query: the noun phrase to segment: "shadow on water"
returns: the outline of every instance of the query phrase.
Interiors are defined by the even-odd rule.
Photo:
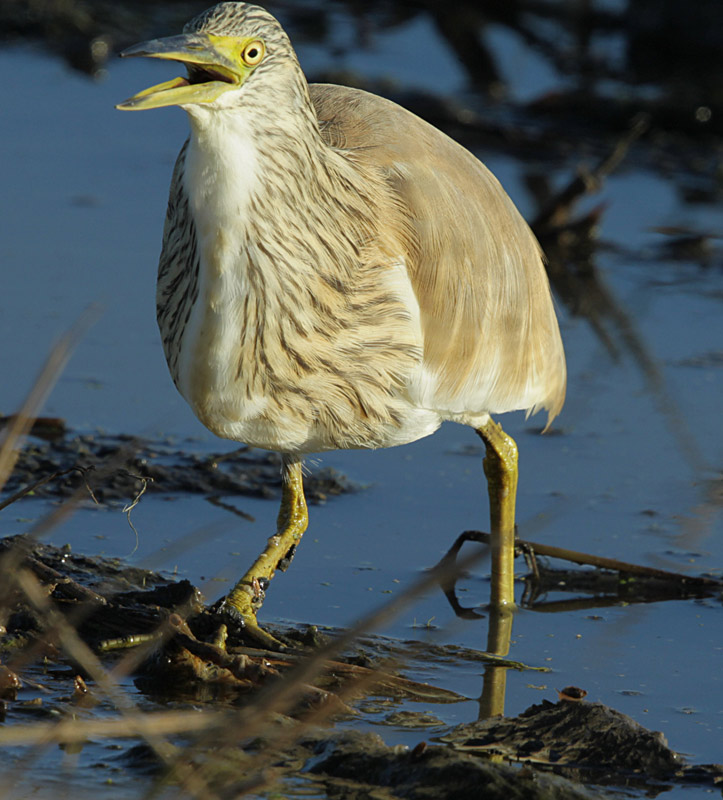
[[[523,209],[543,246],[561,315],[570,371],[568,406],[550,437],[519,437],[533,428],[514,418],[511,424],[522,451],[521,535],[591,552],[716,581],[721,569],[721,351],[723,279],[720,220],[723,171],[723,7],[717,0],[582,0],[566,3],[532,0],[444,3],[343,2],[315,3],[286,1],[266,4],[286,25],[310,80],[344,82],[389,96],[444,130],[486,160]],[[117,66],[113,54],[138,41],[178,31],[203,2],[4,1],[0,10],[5,75],[28,76],[6,107],[18,158],[9,166],[4,215],[12,224],[5,256],[9,275],[3,309],[4,339],[20,343],[30,309],[38,314],[26,347],[43,350],[65,305],[107,290],[123,311],[76,358],[51,411],[82,432],[61,435],[55,448],[37,442],[26,449],[11,491],[62,468],[71,472],[45,486],[53,500],[87,490],[76,464],[128,447],[132,463],[99,502],[129,504],[140,492],[137,475],[153,474],[156,483],[132,513],[141,532],[139,560],[166,553],[164,565],[197,581],[205,574],[209,595],[220,595],[258,545],[273,515],[264,499],[278,490],[275,460],[252,452],[216,457],[216,443],[185,441],[200,435],[157,375],[165,375],[151,323],[132,316],[141,296],[149,298],[168,176],[185,128],[150,121],[140,133],[99,112],[92,98],[102,96],[103,112],[143,83],[151,66]],[[723,698],[719,661],[720,592],[709,588],[675,594],[668,585],[587,570],[552,571],[543,564],[532,567],[517,614],[456,623],[443,613],[438,593],[422,594],[411,617],[390,626],[374,647],[405,650],[404,640],[424,634],[420,659],[403,652],[411,678],[448,686],[466,698],[479,697],[480,718],[518,714],[548,686],[517,667],[452,657],[451,641],[478,653],[487,624],[487,653],[553,667],[555,689],[571,682],[665,734],[696,763],[720,759]],[[412,583],[419,565],[436,563],[456,531],[480,524],[481,454],[447,427],[431,439],[385,454],[330,454],[316,484],[314,522],[291,572],[269,597],[268,616],[343,626],[378,593]],[[488,578],[469,574],[447,592],[468,619],[482,616]],[[97,536],[97,515],[82,512],[75,528],[57,532],[87,551],[96,546],[126,553],[132,549]],[[5,367],[15,378],[0,393],[3,412],[17,403],[12,386],[29,384],[25,371],[36,355],[24,351]],[[348,727],[379,730],[380,709],[408,712],[422,701],[387,700]],[[25,498],[3,511],[3,535],[33,526],[7,513],[24,506],[31,517],[42,501]],[[389,743],[416,745],[423,734],[390,720],[383,731]],[[199,526],[218,527],[203,555],[173,544],[198,538]],[[41,54],[55,53],[72,71],[33,73]],[[451,703],[437,722],[441,734],[469,718]],[[57,273],[53,249],[80,262],[79,277]],[[49,220],[47,244],[22,225],[35,217]],[[88,431],[99,426],[127,431],[134,443]],[[488,730],[456,747],[488,749]],[[63,131],[78,118],[76,153]],[[52,265],[29,281],[36,256]],[[46,105],[58,120],[27,116]],[[260,522],[241,544],[236,528]],[[102,261],[109,283],[92,283]],[[670,798],[696,791],[667,785]],[[39,178],[21,165],[37,158]],[[228,508],[241,516],[228,532]],[[213,509],[189,495],[216,498]],[[33,213],[18,214],[26,194]],[[182,499],[168,503],[159,486]],[[68,167],[56,171],[61,147]],[[147,435],[163,420],[162,436]],[[90,178],[80,175],[94,157]],[[147,182],[157,194],[145,201]]]

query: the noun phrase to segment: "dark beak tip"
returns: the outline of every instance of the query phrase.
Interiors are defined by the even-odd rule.
[[[140,54],[136,51],[138,50],[138,46],[137,45],[126,48],[118,53],[119,58],[125,58]]]
[[[131,57],[152,55],[158,52],[163,52],[163,47],[158,39],[151,40],[139,43],[126,48],[119,52],[119,57],[124,58]]]

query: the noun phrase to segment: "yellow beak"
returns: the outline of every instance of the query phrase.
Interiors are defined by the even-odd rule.
[[[131,57],[142,56],[176,61],[186,64],[188,68],[188,77],[179,77],[146,89],[117,105],[116,108],[123,110],[141,110],[154,108],[212,102],[224,93],[241,86],[253,69],[245,64],[241,55],[247,43],[253,40],[202,33],[192,33],[148,41],[128,48],[121,53],[121,57]]]

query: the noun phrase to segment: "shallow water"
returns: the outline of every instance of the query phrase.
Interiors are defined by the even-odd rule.
[[[91,303],[101,303],[104,313],[78,348],[44,410],[65,418],[72,427],[166,436],[210,452],[233,448],[206,433],[176,393],[167,374],[153,318],[155,271],[171,168],[186,134],[185,116],[178,108],[142,114],[119,114],[112,104],[173,74],[167,65],[141,61],[113,62],[103,80],[91,81],[36,51],[16,47],[0,50],[2,133],[3,167],[0,318],[1,354],[0,410],[9,413],[21,403],[52,341]],[[569,369],[568,401],[552,435],[538,436],[541,419],[510,415],[502,422],[520,446],[519,535],[523,538],[676,571],[720,575],[723,564],[720,482],[723,380],[721,363],[723,279],[720,261],[712,267],[663,259],[654,226],[692,224],[701,229],[720,230],[721,205],[685,206],[673,183],[631,165],[612,177],[592,203],[605,202],[601,238],[625,250],[604,249],[596,260],[604,282],[623,309],[662,376],[662,389],[654,391],[629,352],[614,361],[584,320],[559,309]],[[290,571],[275,580],[263,610],[264,618],[342,627],[399,591],[439,559],[462,529],[487,529],[486,494],[477,439],[470,430],[450,424],[428,439],[390,451],[325,453],[318,463],[339,468],[366,489],[311,509],[311,525]],[[723,648],[720,600],[708,599],[590,609],[551,614],[522,610],[515,617],[510,656],[531,665],[551,667],[552,673],[509,672],[506,711],[510,716],[572,684],[667,736],[671,746],[696,762],[723,761]],[[273,503],[244,497],[233,502],[257,519],[247,524],[198,498],[144,498],[133,514],[141,538],[133,562],[149,561],[203,584],[209,597],[220,596],[257,553],[274,524],[277,509]],[[486,621],[457,622],[440,592],[431,592],[384,630],[384,635],[486,647]],[[371,69],[413,85],[419,72],[413,53],[424,47],[443,52],[431,28],[415,22],[376,43],[376,50],[356,50],[342,66]],[[74,550],[127,556],[135,544],[123,514],[80,513],[51,535],[55,543],[71,542]],[[415,665],[411,675],[476,698],[481,692],[480,672],[471,665]],[[518,161],[494,152],[479,152],[528,217],[532,212]],[[42,508],[28,501],[2,512],[2,534],[22,532]],[[488,595],[487,562],[464,585],[464,604],[484,604]],[[471,703],[430,709],[450,725],[476,718],[478,704]],[[457,64],[447,59],[435,74],[439,87],[464,88]],[[518,63],[519,93],[531,92],[529,80],[551,81],[532,66]],[[310,72],[325,65],[324,55],[304,45],[299,54]],[[386,741],[416,742],[425,735],[382,728]],[[178,553],[169,545],[192,531],[200,531],[194,548]],[[702,796],[707,789],[678,788],[667,797]],[[569,178],[574,161],[552,175],[557,184]],[[515,47],[500,34],[499,47]]]

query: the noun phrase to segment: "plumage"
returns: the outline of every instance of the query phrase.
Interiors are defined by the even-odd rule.
[[[402,202],[404,216],[412,228],[412,247],[406,263],[421,315],[425,371],[431,375],[432,387],[414,388],[414,402],[450,414],[548,409],[548,422],[558,414],[564,402],[566,378],[564,354],[539,245],[520,214],[493,174],[464,148],[437,129],[390,101],[358,90],[328,85],[313,85],[309,88],[325,141],[365,167],[381,171],[388,189]]]
[[[138,109],[179,104],[188,114],[192,132],[177,160],[171,187],[157,284],[157,314],[172,379],[201,421],[216,434],[284,453],[287,464],[297,463],[306,453],[331,449],[384,447],[409,442],[432,433],[446,419],[474,426],[489,446],[490,413],[547,408],[549,422],[563,407],[566,376],[563,348],[539,245],[507,194],[486,167],[454,140],[394,103],[359,90],[330,85],[308,85],[286,34],[270,13],[243,3],[221,3],[187,24],[183,36],[149,42],[125,53],[185,61],[190,75],[141,92],[119,107]]]
[[[323,171],[317,188],[294,185],[259,147],[257,175],[230,191],[244,197],[248,215],[261,219],[227,241],[239,281],[231,292],[224,271],[213,265],[225,250],[218,231],[232,231],[241,213],[227,197],[214,204],[188,174],[189,144],[185,145],[175,170],[158,283],[158,317],[173,378],[202,421],[214,432],[261,447],[303,453],[339,448],[389,446],[431,433],[442,420],[522,409],[548,408],[550,420],[563,404],[565,384],[564,355],[538,244],[516,208],[492,174],[467,151],[433,127],[393,103],[362,91],[327,85],[311,85],[311,98],[320,123],[313,149],[300,156],[299,176]],[[196,257],[203,263],[201,284],[209,295],[200,308],[211,306],[214,294],[239,307],[221,314],[234,345],[221,347],[221,334],[200,344],[193,390],[178,368],[179,336],[189,333],[191,320],[177,313],[176,291],[197,272]],[[207,354],[221,348],[232,386],[230,403],[221,401],[221,378],[208,373]],[[210,158],[221,164],[231,137],[221,136],[208,144]],[[269,216],[285,230],[283,241],[268,240]],[[189,236],[200,243],[200,255],[184,243]],[[421,410],[427,411],[422,425],[411,422],[398,433]],[[195,214],[190,211],[189,190],[197,195]],[[217,206],[236,209],[228,219]],[[241,431],[234,422],[253,419]],[[205,217],[216,219],[216,231]]]

